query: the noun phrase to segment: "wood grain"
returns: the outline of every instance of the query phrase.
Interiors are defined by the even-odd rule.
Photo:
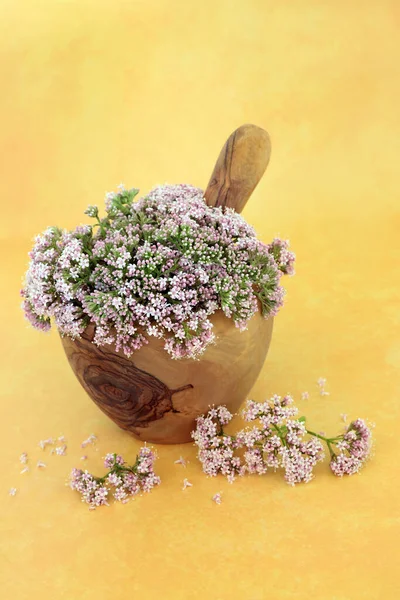
[[[216,163],[205,193],[206,202],[209,206],[234,208],[238,214],[242,211],[251,194],[259,182],[267,167],[270,159],[271,147],[269,134],[263,129],[254,125],[247,124],[240,127],[233,132],[226,142],[221,151]]]
[[[207,411],[210,405],[226,404],[233,412],[237,410],[256,381],[268,350],[272,332],[273,318],[265,319],[257,312],[250,321],[247,331],[242,332],[219,311],[212,318],[217,341],[207,349],[199,360],[171,360],[164,349],[162,340],[150,338],[149,343],[136,352],[129,359],[110,346],[98,348],[92,342],[94,325],[90,325],[81,339],[61,338],[63,346],[73,371],[88,394],[101,410],[123,429],[128,431],[141,440],[156,443],[181,443],[191,441],[190,433],[195,425],[195,418]]]

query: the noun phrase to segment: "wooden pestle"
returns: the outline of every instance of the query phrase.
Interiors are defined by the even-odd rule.
[[[269,162],[271,150],[271,144],[269,134],[263,129],[255,125],[245,124],[234,131],[227,140],[221,151],[216,163],[205,193],[206,205],[217,207],[229,207],[235,209],[238,214],[242,211],[251,194],[259,182]]]

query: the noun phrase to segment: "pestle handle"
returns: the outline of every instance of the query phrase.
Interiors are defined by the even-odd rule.
[[[235,209],[238,214],[242,211],[251,194],[259,182],[269,162],[271,150],[271,144],[269,134],[263,129],[255,125],[245,124],[234,131],[227,140],[221,151],[216,163],[205,193],[206,204],[215,207],[229,207]]]

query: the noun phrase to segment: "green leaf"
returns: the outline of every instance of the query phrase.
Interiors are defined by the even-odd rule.
[[[306,418],[305,416],[301,416],[298,420],[300,422],[304,423],[306,422]]]

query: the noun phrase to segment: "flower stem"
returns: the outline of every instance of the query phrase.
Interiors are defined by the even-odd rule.
[[[118,475],[125,473],[130,473],[137,474],[137,470],[138,460],[136,460],[135,464],[131,466],[128,466],[116,464],[102,477],[94,477],[94,478],[97,482],[101,484],[104,483],[109,475],[114,473]]]
[[[331,444],[329,440],[326,440],[327,445],[330,453],[331,458],[333,458],[335,455],[334,451],[332,449]]]
[[[307,429],[307,433],[320,439],[326,442],[326,443],[328,447],[331,458],[336,455],[335,454],[333,450],[331,444],[334,443],[337,438],[328,438],[326,437],[311,431]]]
[[[278,435],[282,441],[284,445],[284,446],[288,446],[288,444],[286,440],[285,435],[281,430],[276,424],[272,424],[275,430],[277,431]]]
[[[321,435],[307,429],[306,428],[306,432],[311,435],[323,440],[327,442],[328,440],[329,439]]]

